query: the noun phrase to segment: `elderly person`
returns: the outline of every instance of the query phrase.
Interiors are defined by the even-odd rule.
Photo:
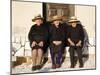
[[[67,39],[69,43],[70,49],[69,47],[70,56],[71,66],[69,67],[74,68],[75,66],[75,62],[74,60],[75,50],[78,55],[79,62],[79,66],[80,68],[83,67],[82,53],[82,50],[84,38],[84,33],[82,25],[78,24],[76,24],[80,21],[76,19],[78,18],[74,17],[76,16],[72,16],[70,20],[68,21],[70,24],[70,25],[67,32]]]
[[[31,20],[37,24],[32,25],[32,26],[29,32],[28,37],[30,42],[30,46],[32,50],[32,59],[33,63],[32,70],[40,69],[41,68],[41,64],[44,51],[44,48],[46,44],[48,37],[48,31],[43,22],[43,17],[42,19],[41,15],[37,15],[34,19]]]
[[[56,15],[57,16],[53,16],[51,26],[50,24],[49,31],[50,36],[49,34],[50,38],[49,36],[50,40],[50,49],[52,64],[52,69],[60,68],[61,67],[62,59],[62,52],[64,49],[65,33],[65,29],[63,25],[62,23],[61,25],[61,17],[60,17]]]

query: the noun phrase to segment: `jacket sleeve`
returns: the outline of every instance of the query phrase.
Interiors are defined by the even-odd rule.
[[[84,40],[84,36],[85,38],[84,31],[82,25],[80,25],[80,38],[83,43]]]
[[[33,40],[32,35],[33,27],[33,25],[30,29],[28,36],[29,41],[32,42]]]
[[[70,39],[70,30],[71,32],[70,26],[67,27],[66,36],[67,41],[68,39],[69,37]]]

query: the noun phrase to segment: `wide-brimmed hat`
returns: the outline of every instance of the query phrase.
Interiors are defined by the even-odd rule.
[[[63,19],[59,16],[55,15],[56,16],[53,16],[51,21],[54,22],[52,21],[61,20]]]
[[[33,23],[34,21],[39,19],[43,20],[43,16],[42,18],[40,14],[36,16],[32,19]]]
[[[72,16],[68,22],[70,23],[73,22],[79,22],[79,19],[78,21],[76,16]]]

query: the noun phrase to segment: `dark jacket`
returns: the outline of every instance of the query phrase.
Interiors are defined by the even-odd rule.
[[[56,25],[51,24],[49,27],[49,32],[50,36],[49,34],[50,40],[51,41],[65,41],[66,35],[65,28],[63,24],[60,24],[58,28],[56,27],[54,26]]]
[[[70,38],[75,44],[79,42],[80,39],[82,41],[82,45],[83,45],[84,39],[84,33],[82,25],[78,24],[77,25],[74,29],[72,26],[70,26],[68,27],[67,34],[67,39]]]
[[[38,41],[36,42],[41,41],[45,41],[45,43],[48,39],[48,30],[45,26],[44,24],[43,24],[39,26],[37,26],[36,24],[32,26],[29,32],[28,36],[29,42],[30,40],[30,44],[34,41]]]

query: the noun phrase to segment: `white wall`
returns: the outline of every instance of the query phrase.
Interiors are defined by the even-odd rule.
[[[85,27],[89,35],[89,38],[94,38],[95,36],[95,25],[96,27],[95,22],[95,6],[89,6],[79,5],[75,5],[75,16],[77,16],[77,17],[82,23]]]
[[[38,14],[42,14],[42,3],[28,2],[22,2],[18,1],[20,2],[16,1],[12,1],[12,34],[15,35],[19,35],[24,36],[28,34],[26,33],[28,33],[31,26],[33,24],[32,19],[33,17],[34,19],[34,16]]]

